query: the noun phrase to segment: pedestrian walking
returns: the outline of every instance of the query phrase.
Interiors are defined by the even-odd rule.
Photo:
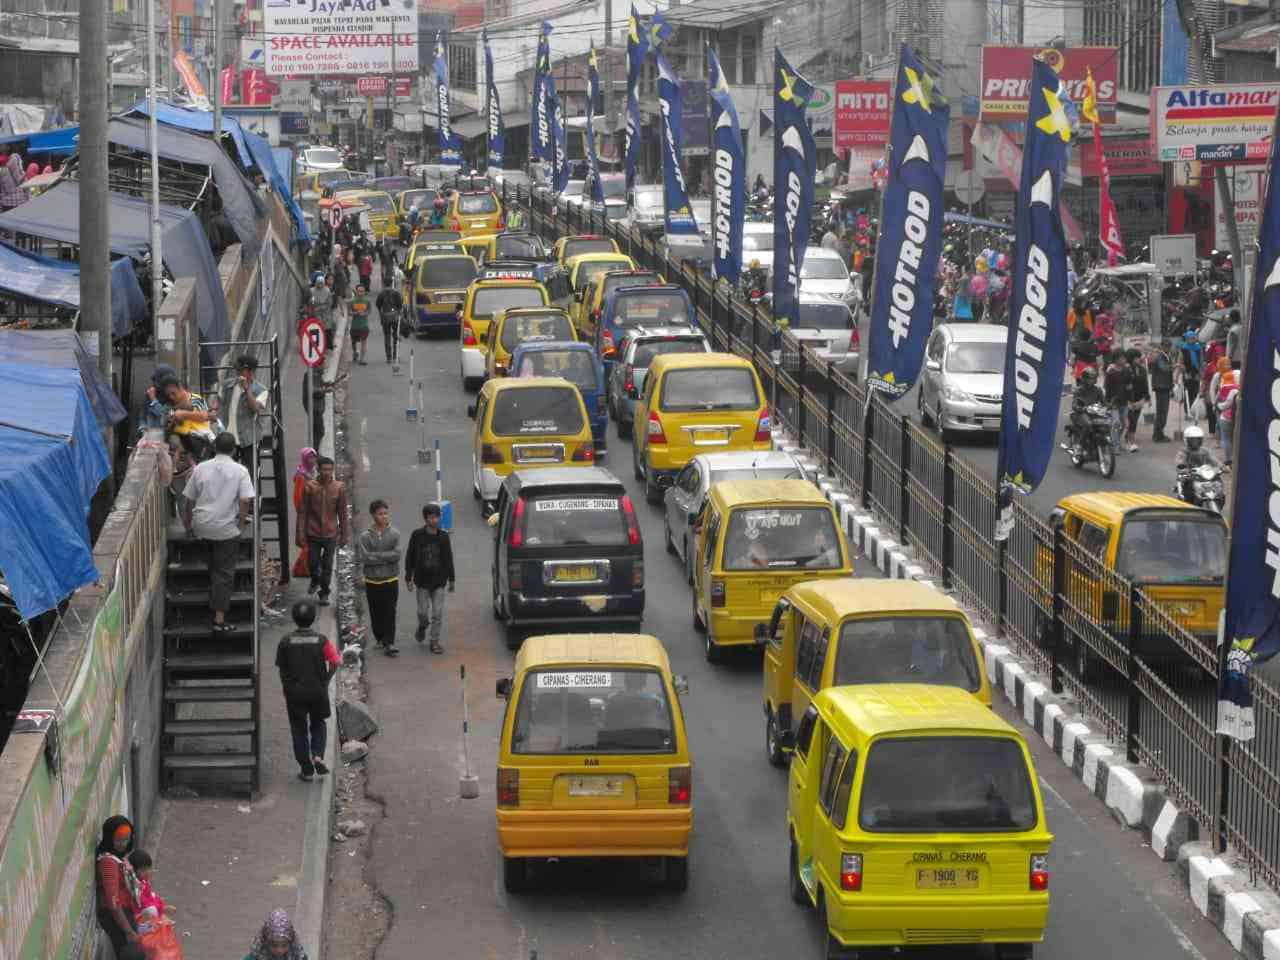
[[[1233,453],[1235,421],[1238,404],[1240,372],[1228,369],[1221,375],[1216,403],[1216,408],[1219,421],[1219,432],[1224,453],[1224,462],[1229,465],[1232,463]]]
[[[308,960],[307,954],[286,912],[280,908],[271,911],[252,943],[249,952],[242,960]]]
[[[1136,431],[1142,412],[1150,398],[1146,369],[1141,352],[1132,348],[1126,352],[1126,360],[1129,368],[1126,443],[1126,449],[1130,452],[1135,452],[1139,449],[1136,443]]]
[[[95,851],[95,867],[97,894],[97,921],[113,947],[117,960],[145,960],[145,955],[136,926],[136,915],[139,909],[139,889],[136,876],[128,858],[135,845],[133,825],[127,817],[116,814],[103,822],[101,833],[101,839]]]
[[[307,546],[310,570],[309,594],[318,594],[320,606],[328,605],[333,567],[334,551],[337,545],[347,545],[349,537],[347,512],[348,506],[345,484],[334,477],[334,461],[326,456],[317,460],[318,477],[304,485],[301,509],[297,513],[295,539],[297,547]]]
[[[430,634],[430,651],[437,654],[443,653],[441,636],[444,622],[445,590],[453,592],[455,588],[455,574],[450,534],[440,528],[441,508],[437,503],[427,503],[422,510],[424,525],[412,532],[405,556],[405,573],[407,587],[416,591],[418,625],[414,636],[419,644]]]
[[[365,587],[371,630],[377,643],[388,656],[397,656],[396,629],[400,558],[399,547],[400,535],[398,530],[390,524],[390,510],[385,500],[377,499],[370,504],[371,525],[363,531],[357,541],[358,555]]]
[[[327,720],[330,715],[328,686],[342,660],[331,639],[312,629],[318,609],[310,599],[294,602],[291,613],[296,629],[282,637],[276,650],[275,665],[279,671],[289,722],[295,759],[299,766],[299,779],[309,783],[316,774],[324,775],[330,772],[324,761],[327,739]]]
[[[1221,439],[1217,435],[1217,409],[1216,404],[1218,389],[1214,377],[1225,367],[1221,362],[1225,357],[1225,349],[1224,342],[1220,340],[1211,340],[1204,344],[1200,372],[1200,394],[1204,399],[1208,431],[1215,439],[1216,446],[1221,447]],[[1229,362],[1225,366],[1226,370],[1230,368]]]
[[[334,316],[334,308],[336,296],[335,289],[335,274],[331,271],[324,273],[322,281],[313,287],[311,293],[311,302],[314,314],[321,322],[324,328],[326,336],[326,350],[331,350],[336,329],[336,324]]]
[[[235,628],[224,619],[229,609],[242,530],[248,521],[255,495],[249,472],[243,465],[234,461],[235,441],[231,433],[222,433],[214,442],[215,457],[196,465],[183,491],[183,521],[189,535],[203,539],[209,549],[209,602],[213,615],[213,633],[225,633]]]
[[[257,443],[269,430],[269,389],[255,378],[259,360],[250,355],[241,355],[236,362],[240,395],[235,407],[232,419],[232,428],[235,435],[238,461],[252,471],[251,462]]]
[[[1121,350],[1111,350],[1107,356],[1107,365],[1104,378],[1104,395],[1111,412],[1111,442],[1115,451],[1119,452],[1124,448],[1122,444],[1126,427],[1129,385],[1129,369]]]
[[[299,452],[299,464],[293,476],[292,504],[296,515],[301,510],[305,485],[318,477],[318,453],[313,447],[302,447]],[[308,547],[304,542],[292,567],[292,575],[300,578],[309,575]]]
[[[370,315],[372,308],[372,304],[367,294],[365,285],[361,284],[356,287],[356,292],[351,302],[351,322],[350,329],[353,346],[353,358],[361,365],[367,365],[367,344],[370,328]]]
[[[395,344],[398,338],[398,330],[403,304],[403,299],[398,284],[384,285],[375,302],[384,338],[384,348],[386,360],[389,364],[395,357],[396,351]]]
[[[1148,361],[1148,368],[1155,405],[1155,420],[1152,440],[1156,443],[1168,443],[1170,439],[1165,432],[1174,380],[1174,360],[1171,354],[1169,340],[1163,337],[1152,352]]]

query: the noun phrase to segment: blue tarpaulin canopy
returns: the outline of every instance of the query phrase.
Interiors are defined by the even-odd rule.
[[[24,155],[47,153],[68,155],[77,152],[79,145],[79,125],[71,126],[19,135],[13,135],[0,138],[0,147],[7,147],[14,144],[25,144],[25,149],[21,151]]]
[[[126,411],[99,369],[94,357],[90,356],[76,331],[69,329],[54,329],[34,331],[6,330],[0,332],[0,364],[14,363],[64,369],[78,370],[99,427],[104,428],[125,419]]]
[[[17,362],[0,364],[0,521],[5,533],[0,539],[0,567],[21,615],[28,620],[52,608],[78,588],[97,581],[88,528],[88,512],[93,495],[110,470],[110,462],[79,369],[62,369]]]
[[[47,258],[0,242],[0,289],[26,298],[76,310],[80,310],[80,268],[77,262]],[[114,261],[111,271],[112,334],[120,336],[127,334],[135,323],[146,319],[145,300],[131,261],[127,257]]]

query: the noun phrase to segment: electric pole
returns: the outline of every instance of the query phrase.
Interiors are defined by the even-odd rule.
[[[213,122],[214,139],[216,143],[221,134],[222,124],[222,66],[221,23],[220,12],[221,0],[212,0],[212,23],[213,57],[212,86]]]
[[[107,3],[92,2],[82,5],[80,20],[79,93],[80,258],[81,328],[97,334],[98,367],[108,384],[112,384],[112,341],[109,267],[110,263],[107,144],[109,67],[107,56]]]
[[[614,101],[613,90],[612,52],[613,34],[613,23],[612,0],[605,0],[605,28],[603,96],[603,111],[609,136],[613,136],[616,119],[613,112],[613,105]]]

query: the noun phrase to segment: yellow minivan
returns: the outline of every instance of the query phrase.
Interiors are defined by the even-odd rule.
[[[817,907],[825,929],[824,957],[853,955],[859,948],[995,944],[998,960],[1030,960],[1034,944],[1043,940],[1049,909],[1048,857],[1052,841],[1030,752],[1021,734],[968,693],[955,687],[910,684],[832,687],[819,693],[800,720],[789,778],[787,819],[790,843],[788,874],[791,897],[797,904]]]
[[[590,234],[563,236],[555,241],[552,248],[552,259],[564,268],[570,258],[587,253],[607,253],[620,254],[621,251],[616,241],[606,236]]]
[[[490,324],[486,339],[486,379],[505,376],[511,373],[510,361],[517,347],[526,342],[576,341],[576,334],[569,318],[562,310],[552,307],[527,307],[509,309],[499,314]]]
[[[608,253],[587,253],[572,257],[565,264],[569,277],[570,292],[568,301],[563,305],[574,318],[581,330],[583,327],[582,312],[588,286],[597,276],[613,270],[621,270],[632,271],[637,269],[635,262],[627,255]]]
[[[531,859],[575,857],[663,858],[667,886],[680,892],[687,888],[689,841],[693,823],[691,761],[679,695],[688,692],[682,677],[673,677],[666,651],[658,639],[645,634],[585,634],[534,636],[526,639],[515,661],[514,676],[497,680],[497,694],[506,700],[498,753],[496,819],[507,892],[527,891]]]
[[[475,422],[473,442],[473,492],[487,514],[496,500],[503,479],[515,471],[557,466],[594,466],[594,445],[590,422],[581,394],[573,384],[560,377],[507,378],[491,379],[482,387],[475,404],[468,407],[467,413]]]
[[[807,580],[850,577],[853,573],[852,558],[834,508],[813,483],[801,479],[764,480],[723,481],[712,485],[694,524],[693,591],[693,620],[695,629],[705,633],[705,659],[714,663],[725,646],[754,645],[759,624],[767,623],[779,599],[791,586]]]
[[[794,720],[802,717],[816,693],[828,687],[880,683],[943,684],[966,690],[988,707],[992,696],[982,654],[968,617],[952,598],[930,586],[912,580],[843,578],[800,582],[789,588],[774,608],[770,622],[756,626],[755,645],[764,647],[764,711],[766,719],[766,753],[771,763],[781,767],[794,741]]]
[[[416,335],[424,335],[442,328],[453,330],[458,324],[457,311],[466,298],[467,289],[475,279],[477,270],[475,261],[469,256],[457,253],[440,254],[432,252],[419,257],[415,268],[413,300]]]
[[[769,451],[772,447],[771,424],[765,394],[753,365],[745,359],[726,353],[702,353],[694,354],[665,354],[655,357],[646,375],[642,394],[635,404],[633,436],[633,465],[637,479],[644,482],[647,501],[656,504],[679,471],[697,454],[742,450]]]
[[[501,203],[492,191],[483,190],[466,192],[455,191],[448,200],[448,208],[445,221],[448,228],[459,232],[466,236],[477,234],[494,234],[505,229],[504,217]]]
[[[485,374],[485,348],[490,324],[496,315],[510,308],[546,306],[549,302],[547,292],[543,285],[533,280],[505,280],[477,280],[468,287],[466,298],[459,311],[460,335],[460,370],[464,389],[474,389],[483,381]]]
[[[476,260],[477,264],[483,264],[488,261],[496,258],[496,234],[475,234],[464,237],[462,241],[464,249]]]
[[[354,203],[365,204],[369,209],[369,218],[376,239],[396,240],[398,235],[398,224],[395,204],[391,196],[386,191],[368,190],[340,192],[336,196],[345,206]]]

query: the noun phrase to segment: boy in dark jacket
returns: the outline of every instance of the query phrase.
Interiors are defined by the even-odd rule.
[[[446,584],[449,593],[455,590],[455,573],[449,533],[440,529],[441,508],[437,503],[428,503],[423,509],[424,526],[412,532],[405,557],[406,584],[408,588],[416,591],[418,622],[415,638],[421,644],[429,633],[431,653],[442,654],[441,634],[443,625]]]

